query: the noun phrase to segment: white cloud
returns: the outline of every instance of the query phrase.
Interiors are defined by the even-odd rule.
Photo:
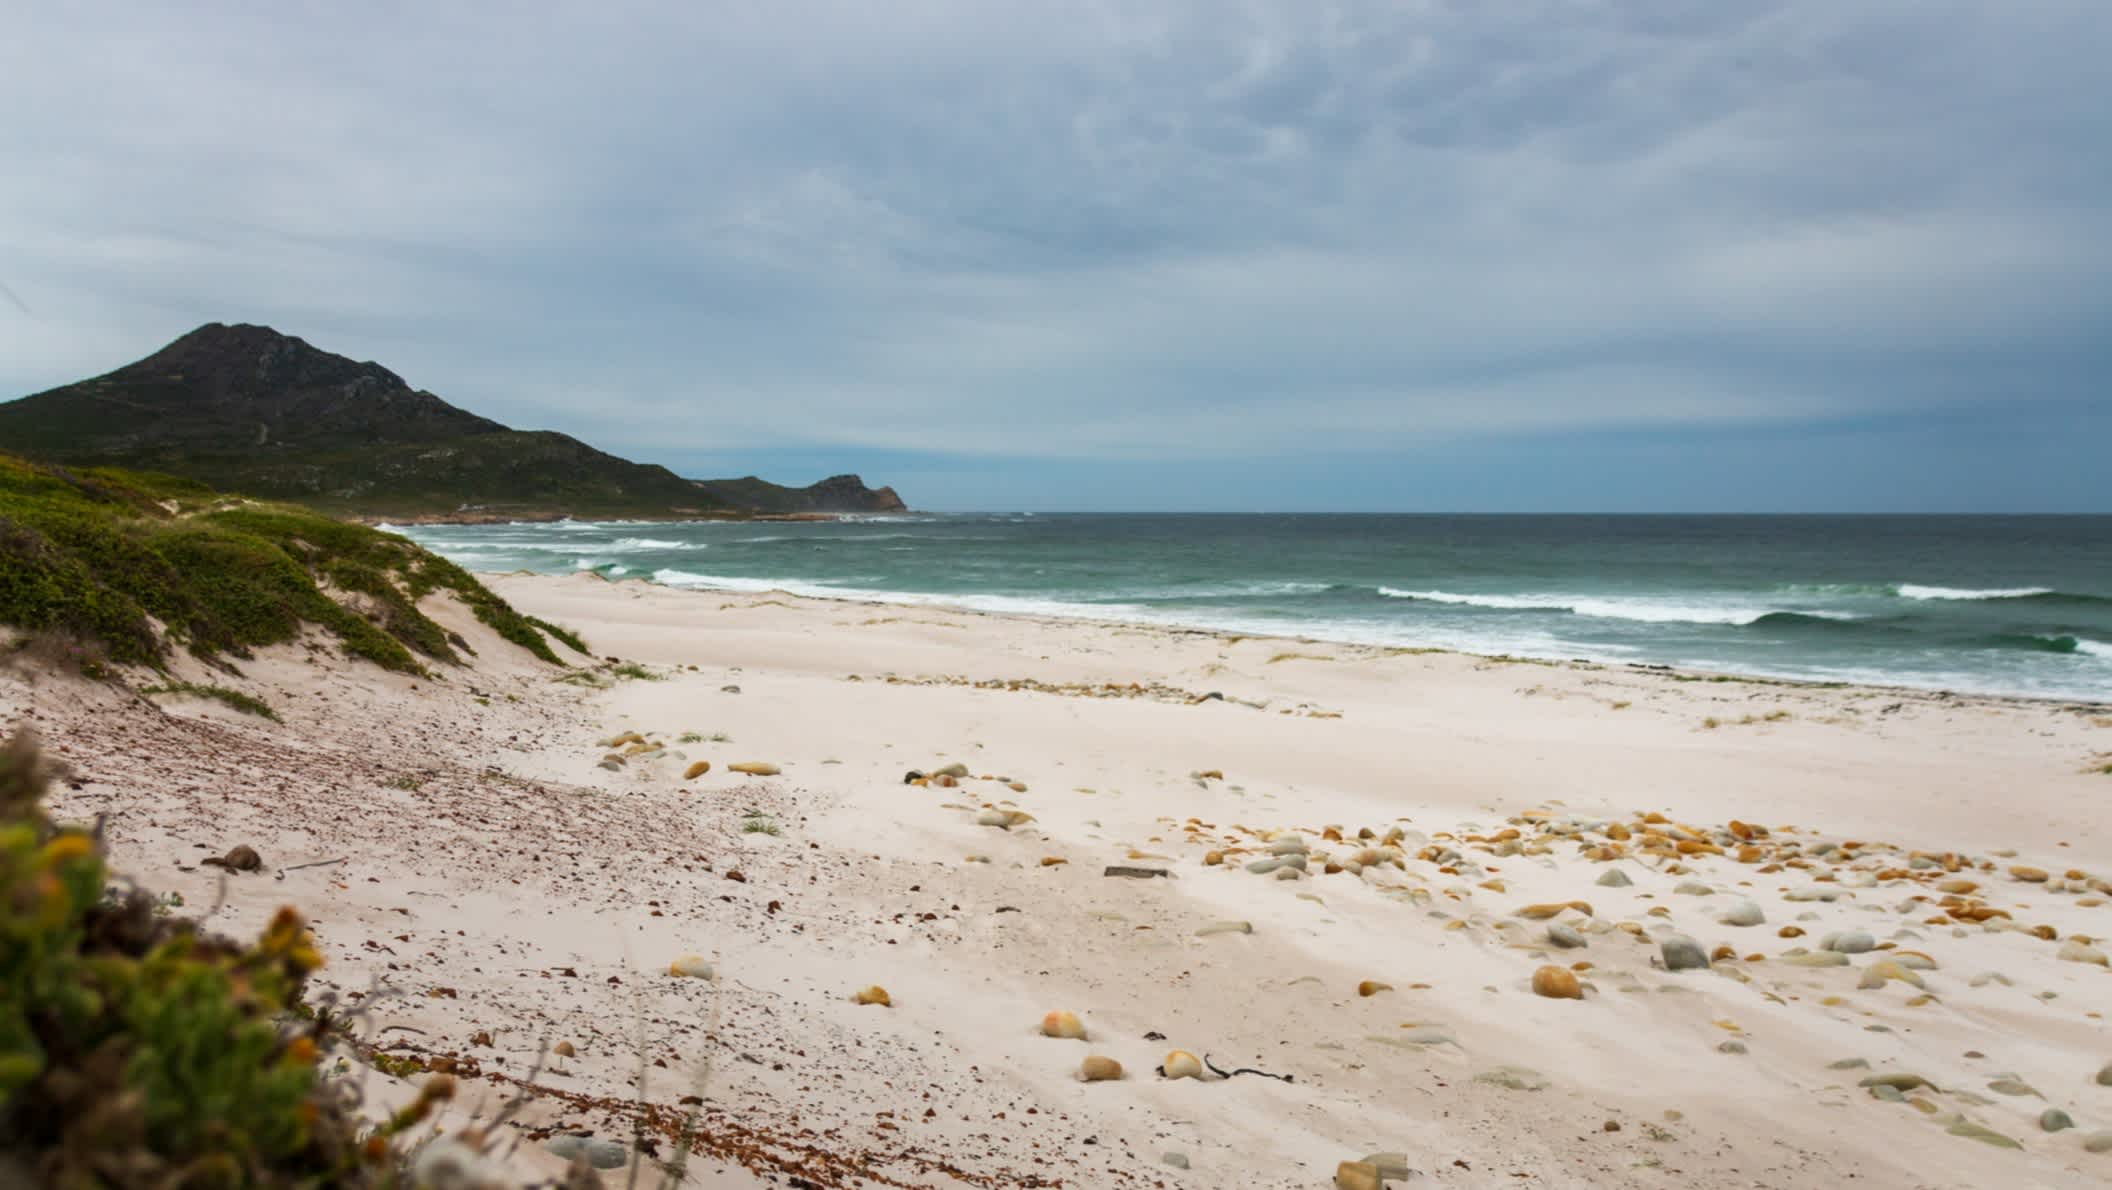
[[[401,374],[479,412],[637,452],[816,445],[1060,458],[1211,457],[1572,429],[1768,424],[1906,412],[2004,398],[1954,365],[1977,354],[2040,393],[2103,403],[2104,375],[2084,369],[2111,305],[2112,89],[2101,70],[2112,36],[2098,3],[1483,4],[1005,5],[918,0],[902,3],[672,5],[619,20],[584,9],[503,5],[311,13],[275,6],[22,13],[0,53],[0,158],[0,276],[37,316],[0,304],[0,392],[24,392],[115,366],[206,319],[264,321]]]

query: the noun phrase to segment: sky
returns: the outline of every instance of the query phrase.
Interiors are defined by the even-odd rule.
[[[0,59],[0,398],[115,369],[206,321],[267,323],[519,428],[555,429],[695,477],[757,473],[792,484],[853,470],[929,509],[1524,511],[2112,511],[2112,4],[2104,0],[1554,0],[1241,3],[1230,0],[329,4],[224,2],[15,6]]]

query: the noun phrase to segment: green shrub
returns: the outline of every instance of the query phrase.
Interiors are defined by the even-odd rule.
[[[323,1021],[302,1010],[302,985],[322,961],[299,915],[283,908],[253,946],[202,934],[195,923],[166,916],[166,904],[137,889],[106,894],[107,867],[97,838],[53,823],[39,805],[48,779],[33,745],[20,735],[0,751],[0,1012],[0,1167],[32,1171],[40,1184],[63,1188],[386,1187],[398,1185],[401,1156],[390,1139],[452,1089],[448,1083],[431,1083],[413,1107],[364,1137],[349,1089],[324,1078],[317,1064]]]
[[[57,633],[99,643],[112,661],[160,666],[173,643],[204,659],[247,658],[256,647],[293,641],[311,624],[334,634],[347,654],[399,672],[424,672],[418,656],[451,664],[460,660],[446,631],[417,608],[417,599],[436,591],[450,591],[498,635],[553,664],[562,664],[543,635],[547,632],[584,653],[577,636],[525,618],[461,568],[401,537],[287,505],[258,504],[221,497],[189,481],[106,470],[76,473],[0,454],[0,622],[33,633]],[[324,592],[319,583],[362,597],[369,614],[357,614]]]

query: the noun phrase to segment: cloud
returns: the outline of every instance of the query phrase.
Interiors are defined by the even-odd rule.
[[[265,321],[400,373],[477,411],[643,455],[800,449],[1080,460],[1202,459],[1393,450],[1519,434],[1810,425],[2001,406],[2103,407],[2112,291],[2112,88],[2100,68],[2112,45],[2100,2],[1776,2],[1075,4],[910,0],[898,4],[741,3],[588,9],[488,4],[309,11],[270,5],[24,12],[1,50],[0,278],[35,315],[0,307],[0,391],[25,392],[115,366],[205,319]]]

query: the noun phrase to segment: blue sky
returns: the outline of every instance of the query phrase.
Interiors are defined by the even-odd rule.
[[[716,4],[30,6],[0,43],[0,394],[19,395],[117,367],[206,320],[263,322],[396,372],[475,411],[700,475],[756,472],[790,483],[854,469],[930,508],[2112,511],[2112,9],[2103,0],[1393,3],[1049,3],[906,0],[885,4]]]

